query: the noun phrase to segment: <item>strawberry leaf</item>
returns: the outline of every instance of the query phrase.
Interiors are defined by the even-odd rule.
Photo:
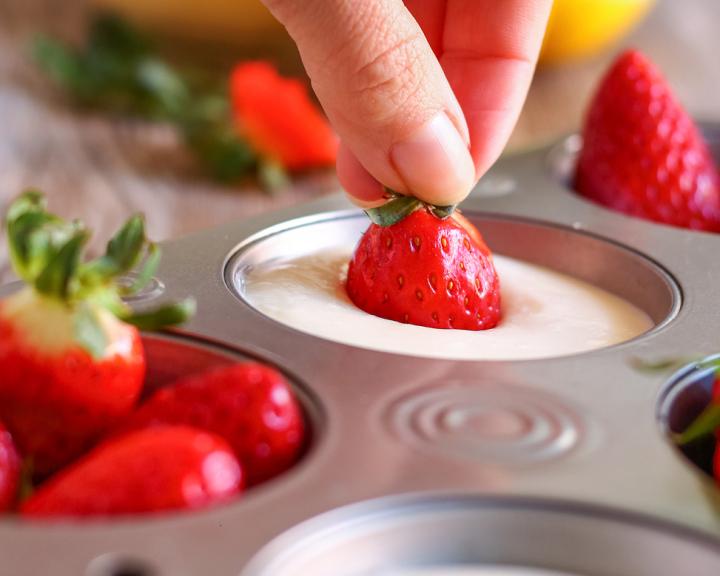
[[[456,205],[438,206],[431,205],[430,208],[431,212],[439,219],[444,220],[451,216],[458,205],[454,204]]]
[[[703,437],[713,433],[720,428],[720,404],[715,403],[711,403],[690,425],[685,431],[675,436],[676,443],[680,445],[685,445],[693,442]]]
[[[400,196],[379,207],[366,210],[366,213],[372,222],[379,226],[391,226],[400,221],[417,209],[423,206],[422,202],[414,197],[406,196]]]
[[[15,271],[24,281],[32,283],[59,249],[75,231],[75,226],[69,225],[58,218],[46,212],[46,203],[44,197],[37,191],[29,190],[18,197],[9,207],[6,217],[6,222],[10,257]]]
[[[145,261],[134,282],[129,286],[125,288],[121,288],[120,291],[123,296],[128,296],[136,293],[147,285],[150,280],[155,273],[159,264],[161,253],[160,249],[155,243],[149,243],[147,250],[147,255]]]
[[[79,265],[83,248],[89,237],[88,231],[79,228],[75,233],[59,250],[50,260],[35,282],[35,288],[41,293],[59,298],[66,301],[70,292],[70,284],[74,278]]]
[[[74,334],[77,341],[93,358],[97,359],[102,357],[105,351],[107,344],[107,337],[103,329],[99,319],[97,310],[86,304],[80,305],[75,316]]]
[[[8,237],[13,264],[19,275],[39,293],[60,300],[79,315],[76,331],[77,340],[95,356],[102,353],[105,343],[105,337],[96,317],[97,311],[104,310],[145,330],[152,330],[184,322],[194,313],[195,303],[191,300],[164,306],[158,310],[134,314],[120,297],[135,293],[147,285],[157,269],[160,257],[160,248],[146,239],[144,218],[140,215],[131,217],[108,243],[104,255],[88,263],[82,261],[83,249],[89,238],[89,232],[78,222],[67,222],[47,212],[44,198],[38,191],[28,191],[13,202],[7,213]],[[116,277],[131,271],[144,258],[135,281],[129,287],[121,286]],[[96,312],[88,311],[89,306]]]
[[[104,255],[86,265],[82,271],[83,281],[94,284],[109,280],[132,269],[139,260],[144,246],[146,242],[144,220],[140,214],[129,219],[125,224],[109,241]]]
[[[162,328],[181,324],[187,321],[195,312],[196,304],[194,299],[189,298],[179,302],[166,305],[148,312],[140,313],[132,313],[120,318],[126,323],[131,324],[144,331],[153,331]]]

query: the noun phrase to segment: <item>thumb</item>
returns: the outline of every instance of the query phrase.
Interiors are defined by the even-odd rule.
[[[328,116],[345,144],[338,168],[339,177],[349,193],[367,202],[382,195],[381,184],[399,192],[410,193],[433,204],[444,205],[457,203],[467,195],[476,180],[475,167],[469,151],[469,132],[461,109],[430,46],[417,23],[400,0],[374,0],[370,3],[351,0],[265,0],[266,5],[285,26],[297,44],[314,89]]]

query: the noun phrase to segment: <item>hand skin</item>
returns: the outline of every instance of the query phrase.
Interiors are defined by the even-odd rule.
[[[480,176],[494,163],[505,145],[516,122],[533,74],[553,0],[346,0],[262,0],[295,40],[317,96],[342,140],[337,162],[338,178],[353,201],[365,208],[383,203],[384,186],[438,205],[456,204],[465,198]]]

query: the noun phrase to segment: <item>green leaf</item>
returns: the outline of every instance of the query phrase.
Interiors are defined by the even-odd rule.
[[[144,246],[146,242],[144,219],[142,215],[134,215],[123,226],[110,240],[107,245],[105,254],[101,257],[84,266],[82,272],[83,281],[92,284],[103,282],[129,271],[138,263]]]
[[[650,373],[666,372],[672,370],[677,370],[690,363],[697,361],[697,358],[681,357],[675,357],[661,358],[657,360],[648,361],[638,357],[632,357],[629,361],[630,365],[636,370],[641,372]]]
[[[46,207],[47,203],[44,195],[40,192],[31,188],[19,195],[11,204],[8,208],[6,216],[6,222],[8,225],[27,213],[42,213],[46,212]]]
[[[136,70],[136,80],[139,86],[147,93],[150,98],[156,100],[158,112],[171,117],[181,112],[184,106],[188,104],[189,96],[187,86],[180,76],[165,63],[155,58],[147,58],[138,63]]]
[[[88,51],[113,53],[126,59],[136,59],[149,53],[151,48],[149,41],[125,20],[116,14],[109,12],[101,12],[95,14],[92,20],[89,34]]]
[[[454,205],[440,206],[431,205],[430,208],[431,212],[439,219],[444,220],[451,216],[455,210],[457,206],[457,204]]]
[[[96,310],[92,307],[86,304],[82,304],[78,308],[75,315],[74,334],[77,341],[93,358],[98,359],[103,356],[107,345],[107,337],[104,331]]]
[[[79,228],[75,233],[58,251],[47,264],[36,280],[35,287],[38,291],[44,294],[65,300],[69,297],[71,283],[79,266],[82,250],[89,237],[88,231]]]
[[[287,173],[281,164],[275,161],[264,159],[258,162],[258,179],[263,189],[268,192],[274,193],[289,185],[289,178]]]
[[[194,153],[207,172],[218,181],[227,182],[236,181],[245,176],[256,166],[257,158],[247,144],[239,138],[232,126],[226,101],[219,101],[215,98],[200,99],[195,110],[188,110],[186,114],[177,120],[186,144]]]
[[[32,50],[33,58],[42,69],[61,87],[74,95],[81,93],[86,82],[82,69],[82,63],[76,54],[62,43],[46,36],[38,36],[33,43]]]
[[[150,243],[148,246],[147,256],[143,265],[134,282],[129,286],[121,290],[121,294],[125,296],[134,294],[146,286],[157,270],[161,256],[161,249],[154,243]]]
[[[9,250],[11,261],[15,272],[26,282],[34,284],[38,277],[66,243],[78,230],[78,223],[68,223],[53,215],[46,212],[45,196],[34,190],[23,193],[10,205],[6,219]]]
[[[150,311],[141,313],[133,313],[120,318],[124,321],[135,326],[141,330],[148,331],[152,331],[167,327],[179,325],[187,321],[195,312],[196,308],[195,299],[189,298],[176,303],[172,303]]]
[[[711,403],[690,425],[685,431],[675,436],[676,444],[683,445],[691,443],[703,437],[713,433],[720,428],[720,404],[715,403]]]
[[[380,226],[390,226],[398,222],[419,208],[423,206],[423,202],[413,197],[407,196],[404,196],[394,199],[379,207],[366,210],[366,213],[372,222]]]

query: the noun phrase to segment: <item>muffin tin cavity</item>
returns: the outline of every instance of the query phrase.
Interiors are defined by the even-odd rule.
[[[499,576],[534,576],[536,570],[571,576],[702,576],[720,573],[720,544],[693,533],[645,518],[608,509],[554,501],[501,499],[445,496],[440,497],[385,499],[332,512],[294,528],[269,544],[247,567],[241,576],[399,576],[428,573],[443,574],[443,569],[474,576],[472,568],[478,569],[477,575],[491,574]],[[498,570],[488,573],[489,566]]]
[[[680,307],[680,292],[675,282],[660,266],[636,252],[617,243],[560,226],[516,218],[487,216],[466,212],[494,252],[503,298],[503,318],[499,326],[489,331],[473,332],[430,329],[385,320],[363,313],[350,302],[343,285],[343,271],[360,236],[369,224],[362,213],[333,213],[319,219],[292,221],[256,235],[240,245],[229,260],[224,278],[231,291],[245,303],[273,319],[302,332],[356,347],[435,358],[475,360],[557,357],[605,347],[630,340],[668,322]],[[541,331],[545,338],[536,338]]]
[[[658,416],[663,430],[669,439],[688,460],[709,476],[712,476],[713,458],[716,442],[712,434],[685,445],[677,445],[676,436],[684,431],[711,402],[713,386],[716,376],[716,368],[708,366],[705,362],[720,359],[720,355],[707,357],[704,361],[686,367],[673,376],[661,394],[658,410]]]

